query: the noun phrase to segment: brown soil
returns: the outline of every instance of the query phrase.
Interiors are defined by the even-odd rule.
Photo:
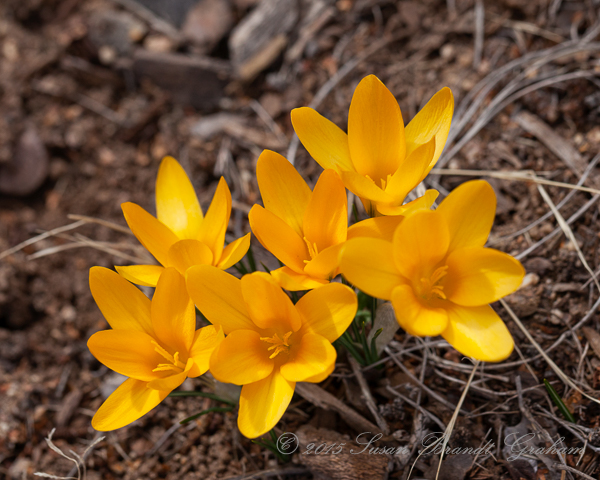
[[[202,44],[161,34],[155,22],[141,19],[118,3],[107,0],[6,0],[0,4],[0,253],[42,232],[76,222],[67,215],[83,215],[125,225],[119,204],[130,200],[152,211],[154,182],[160,158],[168,154],[177,157],[189,173],[205,209],[223,173],[236,201],[230,233],[249,232],[246,211],[260,199],[253,169],[263,147],[285,153],[293,136],[289,110],[310,103],[330,78],[337,80],[317,109],[344,129],[353,89],[364,75],[375,73],[397,97],[406,121],[442,86],[451,86],[458,107],[483,79],[499,78],[454,141],[458,142],[493,99],[524,70],[519,64],[500,77],[503,65],[572,41],[578,48],[527,72],[522,80],[574,75],[510,99],[459,152],[439,163],[443,168],[505,172],[535,171],[546,180],[576,184],[600,148],[600,114],[598,29],[588,40],[588,50],[580,39],[599,25],[597,1],[503,0],[499,2],[471,1],[301,0],[300,19],[287,34],[288,46],[254,80],[240,81],[230,65],[227,43],[231,30],[256,8],[253,0],[224,1],[232,17],[218,38]],[[65,452],[81,452],[98,436],[89,423],[114,375],[92,357],[85,344],[92,333],[107,327],[88,290],[88,268],[132,263],[125,257],[144,254],[133,237],[103,225],[86,224],[31,244],[0,260],[0,478],[33,478],[34,471],[66,476],[74,465],[50,450],[44,440],[55,427],[54,444]],[[599,405],[564,385],[500,305],[495,305],[511,330],[525,363],[517,351],[503,364],[482,367],[487,375],[469,391],[451,441],[452,446],[480,446],[490,439],[499,447],[482,459],[457,455],[444,460],[441,479],[560,478],[557,456],[537,457],[537,465],[507,461],[500,448],[506,430],[528,419],[570,448],[589,443],[580,463],[575,455],[566,456],[564,465],[597,479],[600,466]],[[238,434],[234,413],[212,413],[177,429],[178,421],[213,405],[210,400],[170,398],[132,426],[107,434],[87,458],[87,479],[138,479],[254,478],[253,473],[284,478],[363,478],[342,462],[331,471],[295,455],[292,467],[280,465],[273,454]],[[600,381],[600,341],[596,291],[573,243],[560,233],[522,258],[530,283],[506,300],[544,350],[561,340],[548,354],[563,372],[592,397]],[[380,369],[363,372],[390,432],[381,445],[415,445],[415,438],[440,428],[411,404],[389,393],[388,385],[447,424],[453,413],[390,360]],[[509,237],[551,211],[532,180],[488,178],[498,194],[498,213],[490,244],[516,256],[559,227],[553,215],[524,233]],[[399,358],[402,365],[432,391],[456,406],[472,367],[453,350],[432,343]],[[593,271],[600,264],[598,210],[590,192],[576,192],[560,211],[565,220],[586,206],[571,228],[582,254]],[[296,432],[304,424],[354,438],[356,433],[341,415],[316,407],[297,394],[276,432]],[[139,60],[139,49],[163,62],[159,49],[208,57],[215,76],[174,75],[170,63],[163,67],[163,77],[177,80],[170,87],[148,74],[148,65]],[[334,375],[320,386],[373,422],[344,354]],[[406,479],[411,465],[417,461],[411,478],[434,478],[439,456],[418,457],[415,448],[406,458],[390,457],[389,477]],[[549,379],[584,429],[573,434],[540,385],[542,377]],[[100,20],[125,12],[129,38],[111,38]],[[300,146],[294,165],[312,183],[321,169]],[[310,5],[322,4],[330,16],[311,30],[300,28]],[[546,135],[538,134],[520,113],[528,112],[552,130],[556,151]],[[448,191],[472,176],[444,175],[430,179]],[[422,342],[399,331],[395,340],[406,348],[423,346]],[[555,186],[545,188],[556,205],[572,190]],[[583,185],[600,188],[599,171],[594,166]],[[113,253],[82,245],[82,237],[111,246]],[[289,54],[300,38],[307,42],[298,55]],[[483,25],[483,45],[477,48],[477,25]],[[277,265],[265,252],[256,252],[262,261]],[[187,380],[186,388],[201,388],[200,382]],[[356,65],[346,76],[337,76],[356,60]],[[484,23],[480,24],[476,11],[484,8]],[[577,323],[588,315],[587,330]]]

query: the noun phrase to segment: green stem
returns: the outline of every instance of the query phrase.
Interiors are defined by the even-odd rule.
[[[252,247],[250,246],[247,253],[248,260],[251,272],[252,271],[253,272],[257,271],[255,259],[253,254]]]

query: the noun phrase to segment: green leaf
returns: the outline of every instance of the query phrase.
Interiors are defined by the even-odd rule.
[[[546,379],[543,379],[544,384],[547,391],[550,397],[561,413],[565,419],[572,423],[576,423],[575,419],[573,415],[568,408],[564,403],[559,395],[556,391]]]

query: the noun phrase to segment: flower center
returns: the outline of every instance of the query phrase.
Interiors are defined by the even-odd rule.
[[[318,248],[316,243],[314,242],[310,242],[306,237],[302,237],[307,245],[309,253],[311,260],[315,258],[318,254]],[[304,260],[304,263],[308,263],[310,261],[308,260]]]
[[[276,332],[272,337],[260,337],[260,340],[264,341],[273,345],[268,348],[268,351],[274,350],[274,351],[269,358],[271,359],[275,358],[278,354],[283,352],[288,353],[290,347],[289,342],[289,338],[294,332],[290,331],[284,335],[282,340]]]
[[[179,373],[185,370],[185,364],[179,360],[179,352],[177,352],[173,355],[170,354],[162,347],[155,341],[150,342],[155,346],[154,350],[166,359],[170,363],[159,364],[156,368],[152,370],[153,372],[172,371]]]
[[[442,299],[446,299],[446,296],[443,291],[444,287],[438,284],[442,278],[446,275],[448,270],[448,266],[446,265],[438,268],[433,272],[429,278],[421,278],[420,280],[422,287],[422,294],[423,298],[429,300],[433,297],[441,298]]]

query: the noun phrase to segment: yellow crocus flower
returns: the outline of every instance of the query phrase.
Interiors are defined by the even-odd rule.
[[[186,290],[184,278],[173,268],[164,269],[151,302],[140,290],[113,271],[100,267],[93,267],[90,271],[90,289],[97,304],[112,329],[95,333],[88,341],[89,350],[105,366],[129,378],[114,391],[101,406],[92,419],[92,426],[98,431],[110,431],[127,425],[140,418],[156,406],[188,377],[196,377],[208,371],[210,354],[223,338],[223,329],[211,325],[197,330],[195,309]]]
[[[347,238],[347,202],[346,191],[341,180],[334,170],[327,170],[322,173],[313,192],[292,165],[283,156],[265,149],[258,159],[256,170],[258,184],[265,207],[254,205],[249,214],[249,220],[252,231],[261,244],[281,261],[285,266],[271,272],[274,278],[287,290],[304,290],[319,287],[327,283],[338,274],[339,256],[343,243]]]
[[[211,355],[210,371],[217,380],[243,386],[241,392],[238,425],[242,434],[252,439],[270,431],[281,418],[292,398],[296,382],[321,382],[334,370],[336,356],[335,348],[331,345],[347,328],[354,318],[357,308],[356,295],[350,288],[338,283],[332,283],[306,293],[295,305],[271,276],[263,272],[255,272],[238,279],[229,274],[211,266],[195,266],[187,271],[188,291],[199,309],[211,322],[222,327],[227,336]]]
[[[223,248],[231,211],[231,195],[225,180],[221,178],[207,213],[203,215],[196,193],[187,175],[179,163],[173,157],[165,157],[161,163],[156,182],[156,218],[139,206],[130,202],[121,204],[125,219],[132,232],[142,244],[158,261],[161,265],[139,265],[114,267],[124,278],[139,285],[155,286],[165,267],[175,267],[183,276],[189,266],[201,264],[213,265],[222,269],[228,269],[244,257],[250,245],[250,234],[235,240]]]
[[[281,261],[285,266],[270,272],[282,287],[290,291],[313,289],[329,283],[339,272],[339,258],[344,242],[348,239],[360,236],[374,237],[391,236],[403,217],[381,217],[364,220],[348,228],[346,190],[338,174],[332,169],[324,170],[312,191],[294,167],[283,156],[265,149],[257,161],[257,179],[264,206],[254,205],[249,214],[249,221],[254,234],[261,244]]]
[[[360,198],[369,215],[404,215],[414,208],[430,208],[439,193],[434,190],[428,190],[426,195],[406,205],[402,205],[406,197],[427,175],[442,153],[449,132],[454,106],[453,96],[449,88],[445,87],[434,95],[405,128],[399,106],[394,96],[376,76],[370,74],[360,82],[353,95],[348,116],[348,134],[311,108],[306,107],[294,109],[291,114],[293,127],[300,140],[310,154],[323,168],[336,170],[340,175],[346,187]]]
[[[499,361],[508,357],[513,350],[513,340],[505,325],[489,304],[515,291],[521,284],[525,271],[519,261],[507,254],[484,246],[492,226],[496,207],[496,197],[492,188],[486,181],[474,180],[463,184],[451,192],[435,211],[418,211],[404,218],[396,230],[392,242],[380,239],[360,238],[347,241],[342,254],[341,273],[356,286],[372,296],[391,301],[399,324],[410,334],[418,336],[430,336],[441,335],[462,354],[484,361]]]

